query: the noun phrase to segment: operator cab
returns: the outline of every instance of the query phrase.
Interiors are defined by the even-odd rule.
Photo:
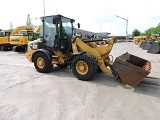
[[[28,32],[28,39],[29,41],[33,41],[39,38],[40,34],[41,33],[35,32]]]
[[[75,21],[76,20],[68,18],[61,15],[52,15],[54,16],[49,16],[41,17],[42,24],[41,33],[40,31],[40,36],[44,36],[41,38],[43,39],[41,44],[43,44],[42,46],[48,47],[53,50],[64,51],[72,50],[71,49],[71,39],[73,34],[74,28],[73,26]],[[80,24],[78,24],[78,28],[80,28]]]
[[[14,35],[15,36],[28,36],[28,34],[34,32],[30,30],[21,30],[19,33]]]
[[[9,37],[11,32],[7,31],[0,31],[0,37],[3,37],[8,36]]]
[[[9,37],[11,33],[10,31],[6,31],[5,33],[6,34],[4,35]]]
[[[5,32],[4,31],[0,31],[0,37],[5,37]]]

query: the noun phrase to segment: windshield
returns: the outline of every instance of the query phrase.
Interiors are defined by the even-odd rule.
[[[10,36],[10,32],[5,32],[5,36]]]
[[[41,31],[40,34],[43,35],[42,33],[44,28],[44,38],[46,42],[45,44],[50,47],[54,47],[54,43],[56,32],[56,27],[53,23],[53,17],[45,17],[44,20],[44,25],[45,26],[41,27]]]
[[[18,34],[14,34],[14,36],[28,36],[28,33],[32,33],[33,31],[21,30]]]
[[[27,35],[27,31],[23,31],[23,30],[19,32],[19,34],[26,35]]]
[[[62,25],[64,30],[62,31],[66,33],[64,34],[71,35],[73,34],[72,29],[73,31],[72,27],[73,28],[71,21],[71,20],[63,17],[62,20]]]
[[[28,33],[28,40],[31,41],[38,39],[40,34],[38,33]]]
[[[0,37],[4,37],[4,31],[0,31]]]

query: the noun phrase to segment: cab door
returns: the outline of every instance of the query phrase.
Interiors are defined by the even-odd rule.
[[[10,42],[10,32],[5,32],[5,36],[8,38],[8,42]]]

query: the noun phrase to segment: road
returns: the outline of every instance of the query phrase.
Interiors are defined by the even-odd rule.
[[[0,116],[0,120],[144,120],[160,120],[160,87],[155,85],[151,85],[140,83],[134,88],[128,86],[123,83],[115,78],[111,75],[104,73],[98,73],[91,82],[81,81],[76,79],[69,68],[65,69],[60,69],[55,67],[51,73],[46,74],[38,73],[35,69],[32,63],[29,62],[25,57],[24,53],[16,53],[12,51],[8,51],[6,52],[0,51]],[[126,52],[133,54],[146,59],[152,62],[152,70],[149,76],[153,78],[147,78],[143,81],[159,82],[160,75],[160,54],[150,54],[140,48],[132,42],[125,42],[123,43],[116,43],[113,47],[111,54],[113,55],[114,59],[122,54]]]

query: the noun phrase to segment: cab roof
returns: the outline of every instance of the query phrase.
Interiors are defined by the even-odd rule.
[[[69,19],[73,20],[74,22],[75,20],[64,16],[60,14],[56,14],[58,15],[54,15],[44,16],[40,18],[52,17],[55,18],[59,16]]]

